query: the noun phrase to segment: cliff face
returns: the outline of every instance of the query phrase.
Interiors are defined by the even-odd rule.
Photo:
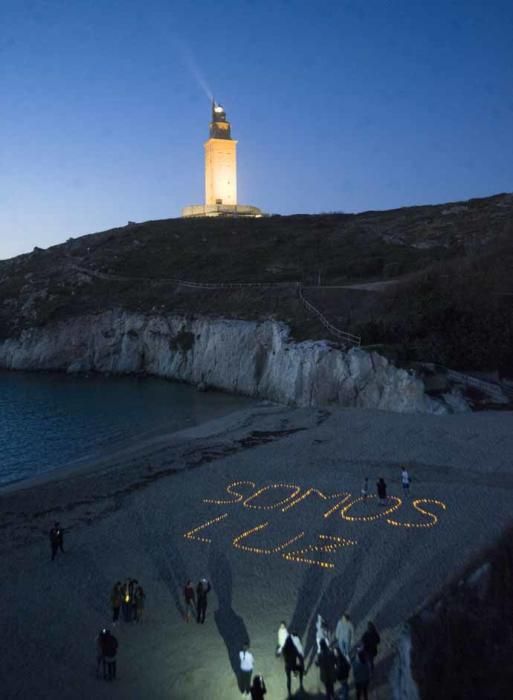
[[[449,409],[443,401],[435,401],[425,396],[423,382],[406,371],[394,367],[382,356],[355,348],[347,352],[334,348],[325,341],[292,342],[287,327],[274,321],[241,321],[218,319],[190,319],[180,316],[146,315],[119,310],[79,317],[25,330],[17,337],[0,341],[0,366],[11,369],[39,370],[90,371],[121,373],[144,372],[189,383],[300,406],[319,406],[333,404],[408,412],[448,413]]]
[[[500,700],[512,696],[513,678],[513,666],[511,662],[513,650],[513,530],[510,526],[503,534],[495,545],[479,555],[415,616],[408,623],[399,644],[392,680],[394,700],[482,700]]]

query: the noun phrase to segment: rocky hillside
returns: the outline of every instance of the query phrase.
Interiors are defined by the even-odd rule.
[[[513,667],[511,660],[513,649],[513,529],[509,528],[495,545],[480,554],[461,572],[410,621],[400,646],[399,662],[395,675],[395,700],[476,700],[480,699],[497,700],[512,697]]]
[[[464,202],[349,215],[275,216],[262,219],[172,220],[152,221],[68,240],[63,244],[0,262],[0,338],[15,338],[25,329],[112,309],[141,313],[151,312],[257,320],[272,319],[288,323],[296,340],[326,338],[327,330],[298,302],[296,281],[306,286],[304,294],[337,326],[363,336],[363,344],[373,344],[402,361],[412,359],[433,360],[461,368],[493,369],[512,366],[513,220],[513,195],[503,195]],[[264,282],[283,286],[210,290],[190,288],[176,283],[176,278],[201,282]],[[337,287],[380,280],[401,280],[380,293],[363,289],[307,288],[320,280],[322,285]]]

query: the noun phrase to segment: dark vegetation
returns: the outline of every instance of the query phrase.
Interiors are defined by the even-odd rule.
[[[145,222],[69,240],[64,244],[0,262],[0,337],[16,336],[25,328],[86,313],[121,307],[131,311],[223,316],[229,318],[260,319],[274,318],[288,323],[298,339],[327,337],[327,330],[298,302],[295,282],[306,285],[305,294],[337,327],[362,335],[364,345],[374,345],[400,362],[426,359],[462,369],[501,370],[511,375],[513,366],[513,195],[500,195],[453,204],[415,207],[354,215],[336,214],[277,216],[260,219],[176,219]],[[177,285],[173,278],[202,282],[282,282],[290,286],[223,290],[199,290]],[[320,277],[321,284],[338,286],[377,281],[400,280],[381,292],[352,289],[316,288]],[[80,270],[93,271],[99,278]]]
[[[511,623],[513,616],[513,528],[509,527],[493,547],[482,553],[458,575],[417,615],[410,622],[412,641],[412,671],[419,688],[421,700],[482,700],[501,700],[512,696],[513,678],[513,627]]]

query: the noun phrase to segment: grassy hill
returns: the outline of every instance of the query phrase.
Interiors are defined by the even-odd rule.
[[[363,344],[378,344],[400,360],[419,359],[437,361],[454,367],[481,369],[511,368],[513,341],[513,195],[505,194],[465,202],[356,214],[276,216],[260,219],[175,219],[145,222],[73,239],[61,245],[0,262],[0,337],[16,336],[22,329],[75,315],[118,307],[146,312],[151,310],[255,319],[274,318],[289,322],[297,338],[326,338],[326,329],[298,302],[294,282],[306,285],[305,294],[337,327],[362,335]],[[290,287],[223,290],[196,290],[177,285],[172,278],[202,282],[290,282]],[[358,289],[309,288],[320,280],[322,285],[339,286],[382,280],[401,280],[381,293]]]

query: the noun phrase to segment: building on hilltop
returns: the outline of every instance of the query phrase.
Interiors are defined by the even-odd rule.
[[[263,217],[262,211],[255,206],[237,204],[237,170],[236,153],[237,141],[231,138],[231,126],[226,117],[226,113],[223,107],[214,101],[212,105],[212,120],[210,124],[209,138],[205,145],[205,205],[188,205],[182,209],[182,217],[225,216]]]

